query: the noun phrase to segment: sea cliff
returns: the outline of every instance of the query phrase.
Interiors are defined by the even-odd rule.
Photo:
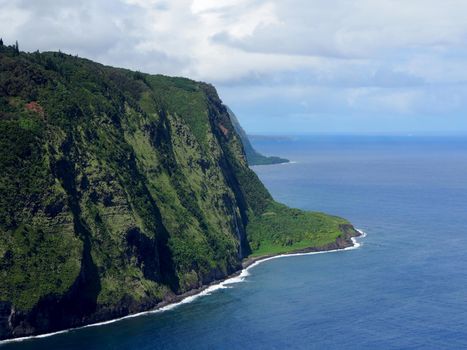
[[[347,240],[351,225],[341,218],[289,208],[275,201],[248,165],[243,145],[226,108],[212,85],[187,79],[148,74],[110,67],[59,52],[29,53],[18,52],[12,47],[0,46],[0,224],[0,339],[45,333],[106,320],[150,309],[171,301],[239,271],[245,257],[332,245]]]

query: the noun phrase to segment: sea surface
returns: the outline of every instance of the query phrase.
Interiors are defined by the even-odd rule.
[[[45,338],[29,340],[0,346],[1,350],[26,349],[296,349],[467,349],[467,138],[456,137],[358,136],[308,136],[278,139],[255,139],[254,146],[263,153],[289,158],[294,163],[253,167],[276,199],[291,206],[330,213],[348,218],[355,226],[367,233],[359,249],[339,252],[277,259],[265,262],[251,269],[243,282],[230,285],[168,311],[136,317],[106,325],[82,329]]]

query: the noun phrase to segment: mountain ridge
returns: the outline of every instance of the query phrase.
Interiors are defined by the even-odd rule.
[[[243,128],[239,122],[238,119],[231,109],[227,106],[226,106],[228,114],[229,114],[233,125],[243,144],[244,150],[249,166],[260,165],[268,165],[286,163],[291,162],[287,159],[275,156],[265,156],[260,153],[254,149],[248,136]]]
[[[183,78],[152,75],[111,67],[59,52],[23,53],[10,46],[0,46],[0,235],[0,339],[44,333],[102,321],[154,308],[159,304],[224,278],[241,269],[243,259],[255,253],[285,252],[306,247],[321,247],[347,237],[350,224],[341,218],[289,208],[276,202],[248,165],[242,141],[235,130],[228,112],[212,85]]]

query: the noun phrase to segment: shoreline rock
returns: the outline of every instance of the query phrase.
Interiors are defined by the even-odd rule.
[[[26,336],[26,335],[17,334],[9,338],[0,339],[0,344],[8,342],[12,342],[49,334],[52,335],[91,326],[98,326],[105,322],[118,321],[130,317],[135,317],[139,314],[156,311],[167,306],[178,303],[189,297],[197,295],[209,288],[224,282],[229,279],[239,276],[243,271],[256,262],[281,255],[290,255],[304,253],[338,250],[340,250],[354,246],[353,238],[361,236],[361,232],[357,231],[351,224],[346,225],[342,225],[341,228],[343,235],[337,238],[335,241],[319,247],[312,247],[295,250],[285,253],[271,254],[248,258],[244,259],[242,263],[241,268],[223,278],[214,280],[209,283],[193,289],[181,294],[167,294],[162,302],[155,303],[148,300],[142,302],[137,305],[122,305],[118,309],[114,308],[99,312],[94,319],[71,328],[60,330],[53,330],[49,333],[45,332],[35,332]],[[6,318],[11,318],[11,313]]]

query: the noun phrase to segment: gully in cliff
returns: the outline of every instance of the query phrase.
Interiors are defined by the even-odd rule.
[[[0,344],[21,341],[29,339],[47,337],[68,332],[82,328],[102,326],[130,318],[167,311],[171,310],[176,307],[193,301],[200,297],[209,295],[217,290],[225,288],[232,284],[243,282],[250,274],[250,270],[259,264],[273,259],[329,253],[358,249],[362,245],[357,242],[356,238],[364,238],[366,233],[355,228],[355,233],[350,230],[345,237],[331,244],[322,247],[310,248],[283,254],[260,256],[244,259],[242,265],[242,269],[221,280],[214,281],[209,284],[179,295],[174,295],[159,303],[155,308],[151,310],[129,315],[102,322],[90,324],[85,326],[49,333],[33,336],[14,338],[6,340],[0,340]]]
[[[292,252],[344,248],[351,245],[351,237],[357,235],[348,221],[338,217],[291,208],[276,202],[249,165],[244,142],[233,124],[239,124],[223,103],[212,85],[183,78],[154,75],[106,66],[60,52],[34,53],[18,52],[15,47],[1,45],[0,50],[0,115],[0,281],[0,340],[49,333],[106,321],[159,308],[200,292],[213,283],[217,283],[241,271],[243,260]]]

